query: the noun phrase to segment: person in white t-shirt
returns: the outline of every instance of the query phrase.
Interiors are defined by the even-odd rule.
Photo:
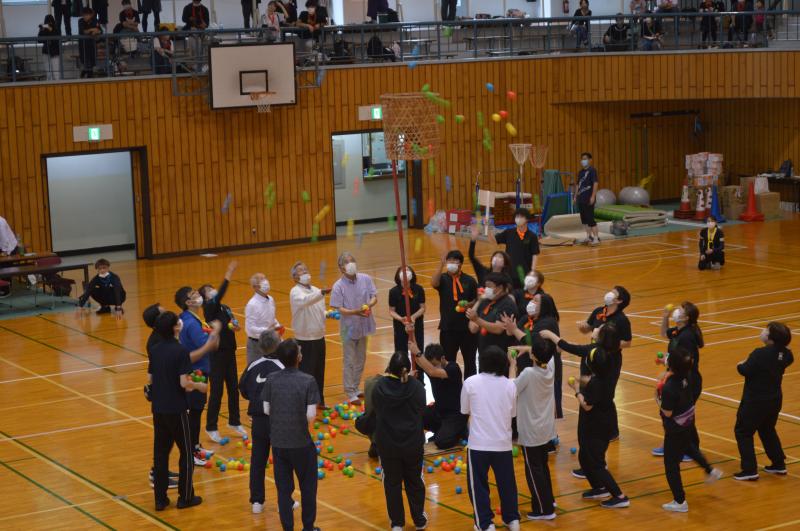
[[[535,335],[532,339],[532,346],[519,346],[513,348],[519,351],[529,350],[533,365],[524,368],[513,381],[517,392],[517,425],[519,434],[518,442],[522,449],[525,466],[525,474],[531,497],[531,512],[526,515],[529,520],[551,520],[555,518],[554,499],[548,461],[550,442],[556,437],[555,422],[555,406],[554,391],[555,367],[552,344]]]
[[[320,408],[324,407],[324,382],[326,351],[325,334],[325,296],[332,290],[318,288],[311,285],[311,277],[307,265],[299,261],[291,267],[291,275],[296,284],[290,291],[290,304],[292,316],[292,326],[294,334],[303,354],[299,369],[315,378],[320,393]]]
[[[511,420],[516,414],[516,385],[504,375],[508,372],[508,360],[504,351],[498,346],[488,346],[479,353],[480,372],[464,381],[461,394],[461,414],[470,415],[468,446],[468,491],[473,507],[475,528],[482,531],[495,529],[493,521],[494,513],[490,502],[488,476],[489,468],[493,469],[500,498],[503,521],[511,531],[519,531],[519,514],[517,502],[517,492],[512,451],[512,439]]]

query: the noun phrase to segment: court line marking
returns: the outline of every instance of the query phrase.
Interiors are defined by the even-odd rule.
[[[21,435],[0,439],[0,443],[26,439],[55,434],[83,430],[83,429],[92,428],[121,424],[131,422],[131,419],[119,419],[115,420],[72,427],[34,433]],[[136,417],[139,419],[151,418],[151,414],[146,416]]]
[[[17,446],[25,451],[63,474],[77,481],[87,487],[135,514],[146,519],[151,523],[163,529],[179,529],[151,514],[142,508],[126,500],[120,498],[111,491],[100,485],[90,480],[79,473],[65,466],[54,459],[22,442],[12,439],[11,443]],[[9,436],[4,432],[0,431],[0,438],[9,439]]]
[[[757,529],[757,531],[767,531],[782,528],[800,524],[800,519],[796,519],[798,520],[794,520],[771,526]]]
[[[0,408],[1,411],[13,410],[30,407],[41,407],[41,406],[77,400],[81,399],[81,397],[75,396],[71,396],[71,397],[47,401],[33,402]],[[142,387],[135,387],[137,388],[124,389],[103,393],[91,394],[88,396],[97,397],[106,396],[128,392],[137,391],[141,391]]]
[[[128,366],[133,365],[141,365],[149,362],[146,360],[139,361],[131,362],[110,365],[100,366],[61,372],[13,379],[0,381],[0,384],[14,383],[39,379],[56,376],[60,376],[95,371]]]
[[[113,530],[114,528],[106,523],[102,520],[71,501],[63,496],[45,486],[22,472],[11,466],[7,462],[0,461],[0,464],[7,469],[60,501],[67,505],[59,506],[58,509],[72,508],[91,519],[105,528]],[[0,521],[5,520],[10,518],[6,517],[4,518],[0,518]],[[34,512],[28,514],[38,514]],[[13,518],[17,518],[20,516],[14,516]]]

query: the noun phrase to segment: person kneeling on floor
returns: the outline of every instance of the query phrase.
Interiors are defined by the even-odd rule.
[[[709,217],[707,221],[707,227],[702,229],[700,232],[699,246],[700,254],[698,265],[699,270],[704,270],[708,269],[719,270],[725,261],[724,250],[724,233],[718,226],[715,218]]]
[[[94,263],[98,274],[85,286],[85,290],[78,301],[79,308],[83,308],[90,297],[100,304],[100,309],[96,312],[98,315],[103,314],[111,313],[111,307],[113,304],[115,315],[118,319],[122,317],[123,311],[122,306],[126,299],[126,294],[119,276],[110,271],[110,263],[108,260],[101,258]]]

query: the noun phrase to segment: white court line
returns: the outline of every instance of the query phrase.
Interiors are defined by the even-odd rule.
[[[737,404],[741,401],[720,395],[708,392],[704,390],[701,394]],[[622,370],[621,373],[630,376],[653,382],[658,382],[657,378],[642,375],[628,371]],[[782,412],[778,415],[795,420],[800,421],[800,417]],[[569,360],[563,360],[563,364],[568,364],[574,366],[579,366],[579,363]]]
[[[766,318],[750,319],[736,323],[730,323],[738,326],[755,325],[758,323],[763,323],[767,320],[774,321],[792,321],[800,318],[800,313],[792,313],[788,314],[785,314],[770,316]],[[704,333],[708,333],[730,329],[730,325],[702,329]],[[657,326],[661,326],[659,322]]]
[[[8,437],[0,439],[0,443],[33,438],[67,432],[83,430],[89,428],[93,428],[121,424],[153,417],[151,414],[146,416],[134,417],[127,419],[119,419],[100,423],[90,424],[42,432],[28,434],[11,437]]]
[[[784,293],[800,291],[800,288],[789,288],[787,289],[779,290],[768,292],[760,292],[739,296],[707,301],[694,302],[695,305],[701,305],[714,304],[722,302],[727,302],[735,300],[746,299]],[[663,306],[659,308],[651,310],[643,310],[636,312],[640,314],[659,312],[657,313],[663,312]]]
[[[66,375],[88,372],[120,367],[143,364],[149,362],[146,360],[139,361],[103,366],[94,367],[69,371],[60,372],[20,378],[8,380],[0,381],[0,384],[14,383],[19,382]]]

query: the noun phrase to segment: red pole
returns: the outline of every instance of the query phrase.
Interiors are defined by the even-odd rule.
[[[396,160],[392,160],[392,167],[394,194],[395,198],[396,217],[399,242],[402,271],[400,277],[403,283],[406,312],[406,322],[411,323],[410,301],[408,279],[405,274],[407,264],[406,261],[404,240],[400,199],[397,171],[397,164]],[[413,355],[411,358],[412,371],[417,369]],[[417,345],[421,348],[424,348],[424,345]]]

